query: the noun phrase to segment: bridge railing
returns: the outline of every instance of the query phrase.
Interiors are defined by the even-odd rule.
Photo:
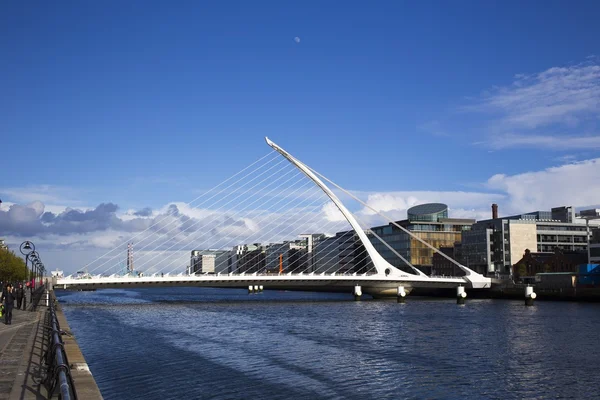
[[[48,398],[52,398],[57,388],[59,388],[61,400],[77,400],[77,396],[70,369],[62,338],[62,334],[57,317],[55,308],[54,299],[49,302],[48,308],[49,324],[48,328],[51,329],[49,344],[45,356],[45,361],[48,368],[45,384],[48,389]]]

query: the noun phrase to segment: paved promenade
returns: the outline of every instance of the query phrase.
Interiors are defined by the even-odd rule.
[[[4,325],[4,317],[0,324],[0,399],[47,399],[46,389],[42,386],[42,349],[44,329],[42,322],[44,311],[34,311],[13,310],[12,325]]]
[[[0,322],[0,400],[43,399],[49,399],[48,390],[44,384],[47,368],[44,362],[43,357],[48,346],[48,338],[49,315],[48,308],[43,306],[34,311],[13,310],[12,325],[4,325],[4,317]],[[92,400],[103,399],[93,377],[90,372],[75,339],[69,335],[64,335],[63,340],[70,366],[75,388],[79,399]],[[58,309],[57,316],[62,331],[69,332],[69,328],[62,312]],[[54,398],[58,397],[58,393],[54,393]]]

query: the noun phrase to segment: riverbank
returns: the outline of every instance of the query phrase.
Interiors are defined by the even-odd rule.
[[[44,357],[49,346],[49,332],[48,328],[49,314],[48,308],[43,306],[37,307],[29,302],[30,306],[28,310],[13,310],[12,325],[5,325],[3,318],[0,324],[0,400],[35,399],[47,399],[51,397],[45,382],[47,368]],[[64,344],[75,389],[80,399],[92,400],[103,399],[93,377],[88,369],[75,338],[69,335],[63,335]],[[70,329],[62,311],[58,307],[57,316],[61,329],[68,333]]]

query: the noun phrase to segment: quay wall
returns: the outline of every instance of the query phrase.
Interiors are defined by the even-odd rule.
[[[78,399],[93,400],[98,400],[103,398],[74,335],[72,334],[67,320],[61,306],[57,301],[53,291],[50,291],[51,301],[55,302],[56,315],[61,330],[67,333],[61,336],[64,342],[64,348],[67,355],[71,375],[73,380]]]

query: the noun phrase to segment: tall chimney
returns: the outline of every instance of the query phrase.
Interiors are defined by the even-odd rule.
[[[494,203],[493,205],[492,203],[492,219],[497,219],[498,217],[498,205]]]

